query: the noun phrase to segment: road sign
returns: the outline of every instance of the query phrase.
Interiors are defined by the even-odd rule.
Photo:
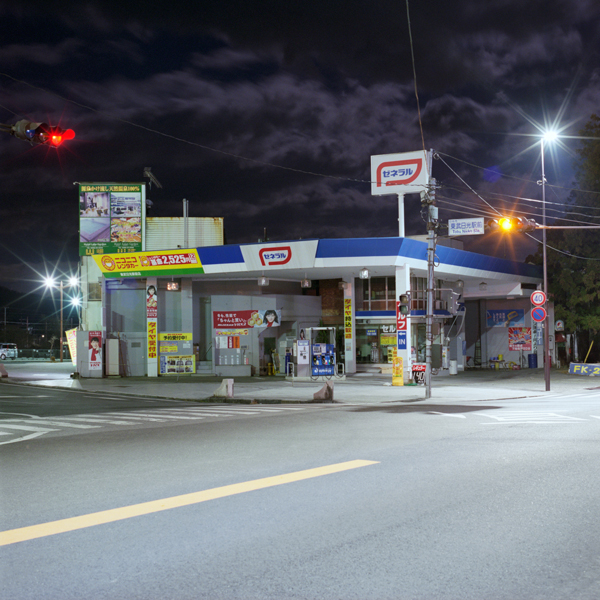
[[[542,307],[534,307],[531,312],[531,316],[534,321],[537,322],[542,322],[546,319],[547,315],[546,309]]]
[[[407,348],[407,333],[404,329],[403,331],[397,331],[397,349],[400,350],[406,350]]]
[[[546,293],[540,290],[535,290],[531,295],[531,303],[535,306],[540,306],[544,305],[547,301],[547,298]]]
[[[485,233],[484,223],[484,219],[482,218],[458,219],[449,219],[448,224],[448,232],[450,236],[469,235],[479,235]]]

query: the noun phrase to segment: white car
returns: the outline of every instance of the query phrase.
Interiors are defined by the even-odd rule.
[[[10,357],[13,360],[18,357],[18,349],[16,344],[12,343],[0,343],[0,360],[5,360]]]

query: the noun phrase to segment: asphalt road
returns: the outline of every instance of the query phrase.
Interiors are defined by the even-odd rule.
[[[324,599],[595,599],[600,597],[600,526],[598,522],[600,431],[600,393],[593,391],[560,397],[465,404],[425,403],[366,406],[308,406],[260,412],[218,413],[221,407],[208,407],[218,416],[172,420],[165,416],[192,416],[198,405],[179,402],[157,403],[108,397],[77,401],[76,412],[62,412],[60,396],[50,399],[56,405],[44,418],[83,425],[101,418],[126,424],[103,423],[88,430],[56,425],[55,431],[0,446],[1,473],[0,598],[31,599]],[[21,399],[2,398],[1,407],[31,418],[39,412],[39,389],[29,388]],[[59,392],[68,406],[78,392]],[[0,425],[10,425],[16,417],[3,414]]]

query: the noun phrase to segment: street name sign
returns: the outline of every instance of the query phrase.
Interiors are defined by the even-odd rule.
[[[471,218],[469,219],[450,219],[448,222],[448,226],[449,236],[470,235],[480,235],[485,233],[484,218]]]

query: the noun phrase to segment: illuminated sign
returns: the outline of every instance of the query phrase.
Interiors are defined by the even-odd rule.
[[[94,255],[93,258],[106,278],[133,277],[142,277],[155,275],[190,274],[204,273],[197,249],[175,250],[115,254]]]
[[[146,208],[145,187],[144,183],[120,184],[93,183],[79,185],[79,251],[80,255],[90,255],[120,252],[134,252],[141,251],[143,247]]]
[[[263,266],[268,265],[270,266],[287,264],[292,259],[292,250],[290,246],[280,246],[282,247],[265,248],[261,248],[259,252],[260,261]]]
[[[428,157],[425,151],[371,156],[371,195],[401,194],[418,193],[425,190],[429,182],[429,175],[427,167]]]

